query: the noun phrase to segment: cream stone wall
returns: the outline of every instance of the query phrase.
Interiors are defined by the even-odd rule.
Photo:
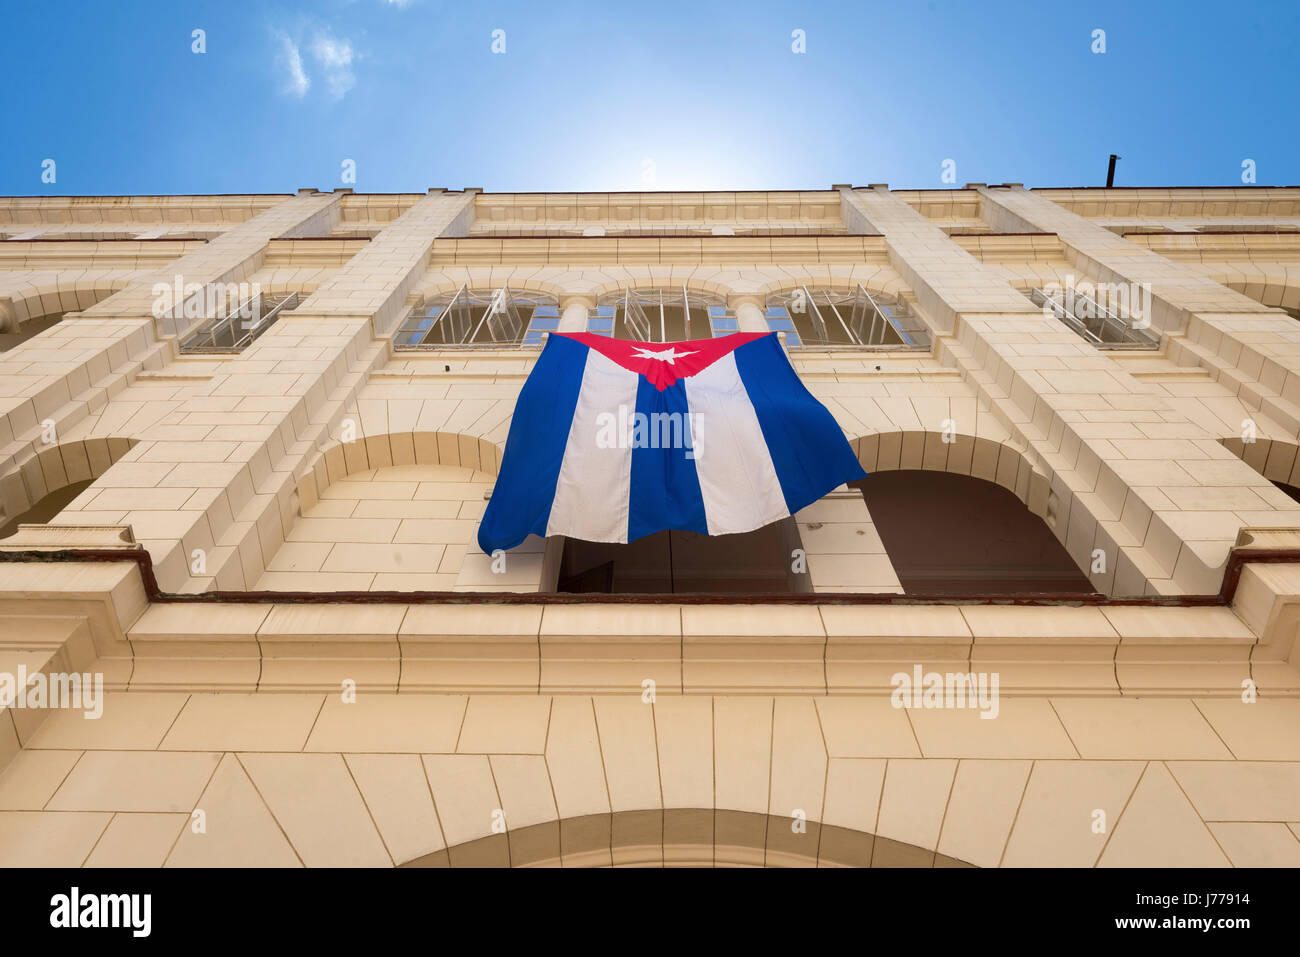
[[[0,354],[0,504],[5,522],[66,484],[94,479],[52,522],[0,542],[0,671],[95,671],[112,691],[98,723],[67,713],[0,709],[0,863],[349,865],[452,864],[1296,865],[1300,668],[1300,505],[1272,483],[1300,484],[1300,326],[1281,309],[1300,306],[1300,238],[1267,230],[1300,226],[1300,189],[1040,190],[973,184],[956,191],[890,191],[885,187],[759,193],[491,194],[476,190],[366,196],[344,191],[277,196],[0,199],[0,321],[8,331],[62,312],[62,322]],[[749,307],[796,285],[895,295],[913,307],[935,341],[925,350],[792,349],[794,368],[840,424],[867,471],[919,468],[974,476],[1009,488],[1053,533],[1107,601],[1099,604],[874,603],[902,590],[862,497],[840,489],[794,517],[816,604],[551,602],[559,543],[529,539],[497,571],[472,541],[535,350],[502,347],[396,352],[389,337],[410,309],[462,285],[537,291],[580,305],[628,286],[680,286]],[[181,355],[178,343],[198,320],[153,314],[153,285],[181,275],[187,283],[250,282],[304,299],[238,355]],[[1152,285],[1157,350],[1100,351],[1031,304],[1024,290],[1069,279]],[[999,674],[1000,715],[892,708],[891,680],[913,668]],[[448,600],[330,601],[329,591],[458,592]],[[206,839],[184,826],[196,807],[209,814]],[[1093,834],[1089,814],[1108,811],[1108,833]],[[1214,600],[1230,567],[1230,604]],[[155,584],[135,560],[147,551]]]

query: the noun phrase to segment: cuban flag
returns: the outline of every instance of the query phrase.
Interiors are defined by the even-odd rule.
[[[866,476],[836,420],[803,386],[774,333],[737,333],[714,339],[668,343],[639,343],[587,333],[551,334],[518,397],[498,478],[478,531],[478,544],[486,554],[516,546],[529,535],[562,535],[594,542],[626,543],[668,528],[717,535],[748,532],[791,515],[843,484]]]

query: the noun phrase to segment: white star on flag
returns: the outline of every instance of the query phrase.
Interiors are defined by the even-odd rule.
[[[673,365],[676,358],[683,358],[697,353],[692,351],[677,353],[674,346],[665,350],[655,351],[640,347],[635,347],[636,358],[652,359],[666,362]]]

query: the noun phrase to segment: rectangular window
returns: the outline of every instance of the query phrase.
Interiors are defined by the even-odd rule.
[[[1056,290],[1050,295],[1037,287],[1025,293],[1032,301],[1080,336],[1100,349],[1119,349],[1152,350],[1159,348],[1159,337],[1144,327],[1138,328],[1130,317],[1123,314],[1125,310],[1122,304],[1119,313],[1098,301],[1096,297],[1085,295],[1073,289],[1062,291]]]
[[[229,314],[207,319],[180,344],[181,354],[229,354],[241,352],[275,323],[283,312],[297,308],[300,294],[294,293],[278,295],[265,295],[259,294],[231,309]]]
[[[724,336],[739,331],[738,321],[735,316],[731,314],[725,306],[712,305],[707,308],[708,316],[712,337]]]
[[[591,333],[606,336],[612,336],[616,308],[612,305],[600,305],[589,315],[587,322],[587,331]]]

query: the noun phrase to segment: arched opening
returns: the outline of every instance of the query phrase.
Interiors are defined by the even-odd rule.
[[[0,352],[5,352],[51,328],[60,322],[66,314],[64,310],[31,318],[22,322],[13,322],[0,328]]]
[[[1273,485],[1273,490],[1256,488],[1256,493],[1266,496],[1281,493],[1273,504],[1284,506],[1290,504],[1279,496],[1284,495],[1294,502],[1300,502],[1300,445],[1290,440],[1259,438],[1247,442],[1237,436],[1220,440],[1221,444]]]
[[[1223,275],[1215,277],[1221,284],[1250,298],[1266,306],[1281,309],[1294,319],[1300,320],[1300,290],[1294,282],[1288,282],[1286,276],[1274,274],[1246,280],[1236,279]]]
[[[402,868],[583,867],[808,867],[969,868],[975,865],[923,847],[851,828],[806,820],[801,829],[792,828],[790,817],[727,809],[697,808],[669,808],[584,815],[536,824],[464,842],[399,864]]]
[[[468,548],[473,540],[493,476],[463,465],[415,464],[383,467],[350,474],[321,490],[319,501],[301,511],[252,590],[281,591],[453,591]]]
[[[297,516],[255,576],[244,571],[243,588],[262,591],[432,591],[477,590],[483,584],[503,590],[537,590],[541,577],[542,547],[531,538],[511,554],[506,572],[497,575],[473,542],[497,468],[498,450],[492,443],[476,437],[449,433],[418,432],[371,435],[327,447],[297,484]]]
[[[72,483],[47,494],[25,511],[15,516],[0,526],[0,540],[6,539],[18,531],[20,525],[39,524],[46,524],[57,515],[93,483],[93,478]]]
[[[70,441],[45,447],[0,480],[0,540],[16,533],[20,524],[48,524],[83,493],[136,443],[137,439],[114,437]]]
[[[69,288],[75,284],[62,283],[38,285],[36,290],[24,296],[15,295],[8,305],[0,300],[0,353],[5,352],[35,337],[56,325],[69,313],[87,309],[112,295],[117,289],[107,287],[85,288]]]
[[[791,347],[848,346],[929,348],[929,331],[903,299],[881,293],[871,294],[860,284],[850,290],[837,290],[803,285],[767,295],[765,315],[770,331],[786,332],[786,343]]]
[[[683,285],[657,288],[626,288],[600,296],[596,308],[588,319],[587,331],[626,340],[661,342],[707,339],[737,331],[738,323],[720,296],[690,290]]]
[[[393,339],[395,349],[404,350],[459,345],[540,345],[543,333],[556,331],[560,316],[557,298],[543,293],[512,290],[508,286],[492,289],[464,287],[435,296],[413,311],[402,324]]]
[[[1300,488],[1291,484],[1278,481],[1274,481],[1274,485],[1296,502],[1300,504]]]
[[[1044,522],[1027,508],[1014,493],[996,483],[968,475],[910,468],[870,472],[867,479],[851,484],[861,492],[904,592],[932,596],[1016,595],[1030,593],[1094,593],[1094,587]]]

